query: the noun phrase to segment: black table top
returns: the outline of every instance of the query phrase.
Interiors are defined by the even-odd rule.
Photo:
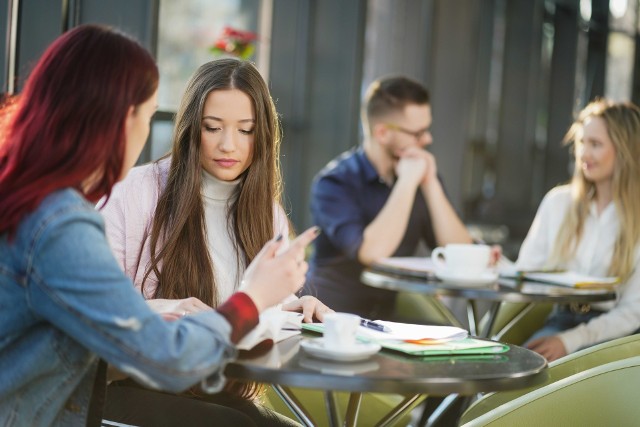
[[[267,354],[256,358],[239,360],[227,365],[225,375],[229,378],[313,389],[387,393],[445,395],[453,393],[469,395],[481,392],[515,389],[536,384],[546,379],[546,360],[536,353],[518,346],[510,345],[508,352],[492,355],[440,356],[410,356],[400,353],[384,350],[363,361],[351,362],[340,362],[315,358],[306,353],[300,346],[300,340],[312,338],[306,333],[277,343]]]
[[[494,301],[517,302],[588,303],[612,300],[616,298],[616,290],[604,289],[578,289],[569,287],[526,281],[500,278],[493,283],[486,285],[469,287],[438,280],[422,273],[413,274],[401,269],[394,271],[387,267],[383,270],[374,268],[367,269],[362,273],[361,281],[369,286],[389,290],[411,292],[433,295],[460,297],[471,299]]]

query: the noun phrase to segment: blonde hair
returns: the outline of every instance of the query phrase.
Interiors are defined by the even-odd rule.
[[[608,134],[615,149],[615,164],[612,179],[612,196],[620,221],[620,227],[616,241],[608,274],[619,277],[624,283],[633,272],[636,247],[640,239],[640,109],[632,103],[615,103],[609,100],[600,99],[592,102],[583,109],[565,137],[565,143],[579,142],[585,120],[590,117],[598,117],[604,120]],[[550,259],[555,261],[556,267],[564,265],[573,257],[583,232],[584,223],[589,211],[589,206],[595,193],[595,185],[584,177],[579,159],[577,157],[571,184],[572,203],[564,218]]]

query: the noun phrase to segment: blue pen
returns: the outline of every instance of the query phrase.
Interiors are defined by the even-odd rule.
[[[391,332],[390,328],[386,326],[364,318],[360,318],[360,325],[368,328],[382,332]]]

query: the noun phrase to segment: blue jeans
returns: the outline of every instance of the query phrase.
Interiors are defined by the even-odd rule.
[[[597,310],[592,310],[586,313],[576,313],[571,311],[565,306],[556,306],[545,322],[544,326],[532,335],[523,345],[525,347],[532,341],[538,338],[555,335],[566,330],[573,328],[583,323],[587,323],[592,319],[599,316],[605,312]]]

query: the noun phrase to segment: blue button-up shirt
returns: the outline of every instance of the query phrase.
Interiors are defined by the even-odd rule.
[[[225,363],[235,357],[236,352],[230,340],[231,327],[224,317],[215,311],[204,312],[169,323],[152,311],[117,264],[105,236],[103,218],[77,191],[68,189],[55,192],[44,199],[35,211],[24,218],[11,242],[6,234],[0,236],[0,426],[76,426],[85,425],[98,356],[145,385],[170,391],[182,391],[206,377],[203,387],[209,391],[218,391],[223,385],[222,369]]]
[[[323,230],[314,243],[314,253],[311,260],[305,292],[317,296],[334,310],[352,312],[369,317],[388,316],[395,302],[394,293],[369,287],[360,282],[359,277],[364,267],[358,260],[358,252],[363,240],[364,229],[375,219],[389,198],[392,188],[382,180],[362,149],[358,147],[344,153],[331,162],[314,178],[311,194],[311,210],[314,222]],[[421,191],[417,190],[406,232],[393,256],[413,256],[421,240],[430,248],[437,246],[427,206]]]

